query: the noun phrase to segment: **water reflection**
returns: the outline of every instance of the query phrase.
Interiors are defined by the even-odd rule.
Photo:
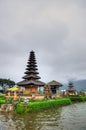
[[[0,115],[0,130],[25,130],[24,118],[16,118],[18,117],[13,114],[8,114],[4,113]]]
[[[9,114],[11,113],[8,114],[2,113],[0,115],[0,130],[86,130],[86,103],[79,103],[77,104],[73,104],[68,106],[56,108],[51,109],[35,113],[30,113],[26,115],[22,116],[24,115]]]

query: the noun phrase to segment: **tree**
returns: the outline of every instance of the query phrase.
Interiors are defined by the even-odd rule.
[[[15,82],[9,79],[4,79],[0,78],[0,84],[3,89],[3,92],[7,91],[6,90],[6,88],[7,86],[12,87],[15,85]]]

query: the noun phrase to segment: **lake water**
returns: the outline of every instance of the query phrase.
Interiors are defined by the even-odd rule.
[[[12,114],[0,113],[0,130],[86,130],[86,102],[84,103],[80,103],[74,104],[67,106],[56,108],[50,109],[43,111],[35,113],[30,113],[26,115],[20,115]]]

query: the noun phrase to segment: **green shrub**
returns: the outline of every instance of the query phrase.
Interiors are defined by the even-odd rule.
[[[83,101],[86,101],[86,96],[82,96],[84,97],[81,97]]]
[[[84,98],[84,101],[86,101],[86,95]]]
[[[46,109],[52,107],[60,106],[63,105],[67,105],[71,103],[70,99],[68,98],[62,98],[64,99],[52,100],[48,100],[36,102],[30,102],[27,104],[22,103],[18,104],[17,103],[16,112],[21,114],[22,113],[26,113],[32,111],[37,111],[42,109]]]
[[[57,106],[66,105],[70,104],[71,103],[70,99],[66,98],[64,99],[50,100],[45,101],[41,102],[37,102],[31,103],[29,104],[32,109],[33,110],[37,110],[44,109]]]
[[[17,104],[16,111],[16,112],[20,114],[23,113],[23,104]]]
[[[19,103],[21,104],[17,104],[16,109],[15,111],[20,114],[24,114],[29,112],[29,105],[27,104]]]
[[[85,101],[84,97],[70,97],[70,100],[74,102],[80,102]]]
[[[1,100],[0,98],[0,104],[5,104],[6,102],[6,100]]]
[[[4,94],[0,94],[0,99],[6,99],[6,98]]]

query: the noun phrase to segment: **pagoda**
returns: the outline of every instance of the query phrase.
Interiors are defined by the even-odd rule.
[[[38,87],[40,87],[41,85],[41,87],[45,85],[46,84],[39,80],[41,78],[37,75],[39,74],[38,71],[37,64],[35,56],[35,52],[32,50],[30,53],[30,54],[27,64],[26,70],[24,74],[25,74],[23,78],[24,80],[20,82],[19,82],[16,84],[25,88],[25,90],[28,94],[32,92],[34,93],[38,93]]]
[[[68,89],[67,91],[68,95],[75,95],[76,94],[76,90],[75,90],[72,82],[69,82]]]

